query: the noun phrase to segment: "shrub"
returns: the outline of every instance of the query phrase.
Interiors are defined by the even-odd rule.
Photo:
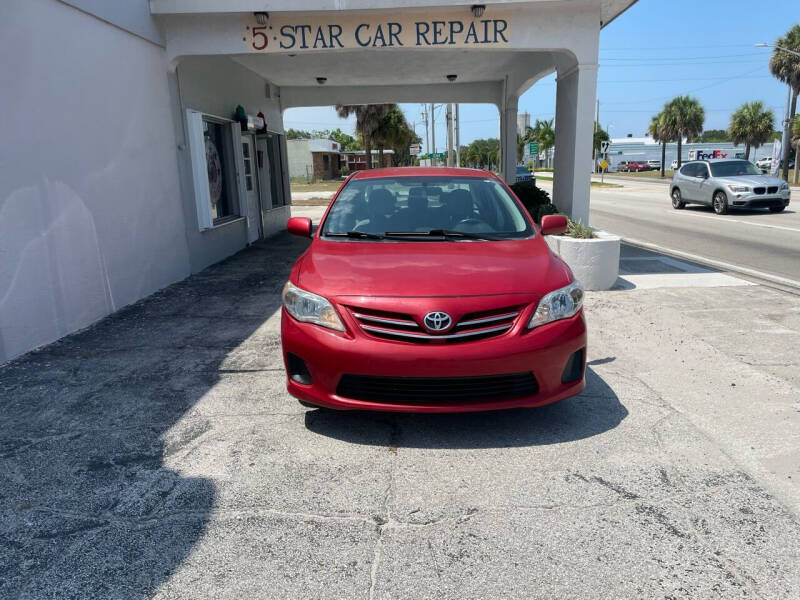
[[[597,237],[591,228],[582,224],[580,221],[574,221],[568,218],[568,227],[565,235],[569,237],[584,239],[592,239]]]
[[[537,224],[540,224],[543,216],[553,214],[558,214],[559,212],[556,206],[552,203],[548,203],[540,206],[535,220]]]
[[[547,192],[537,187],[533,182],[527,181],[514,183],[511,187],[515,194],[520,200],[530,215],[532,219],[538,223],[538,215],[540,206],[550,204],[550,197]]]

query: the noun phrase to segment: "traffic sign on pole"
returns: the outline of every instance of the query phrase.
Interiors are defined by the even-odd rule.
[[[537,142],[530,142],[529,145],[529,152],[531,156],[538,156],[539,152],[539,143]]]
[[[602,154],[606,154],[610,145],[610,141],[601,141],[600,148]]]

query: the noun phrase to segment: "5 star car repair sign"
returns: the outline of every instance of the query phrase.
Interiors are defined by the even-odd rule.
[[[259,25],[252,15],[246,19],[243,41],[250,52],[292,52],[346,49],[389,48],[463,48],[508,47],[510,38],[510,20],[493,8],[492,18],[478,18],[448,17],[428,12],[415,15],[400,13],[388,16],[377,13],[347,14],[335,13],[306,15],[271,15],[265,24]],[[459,11],[460,16],[467,11]]]

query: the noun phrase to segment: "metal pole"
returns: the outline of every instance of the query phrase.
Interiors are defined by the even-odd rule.
[[[436,153],[435,128],[435,104],[431,103],[431,140],[432,146],[431,153]],[[435,166],[435,159],[431,157],[431,166]]]
[[[781,141],[781,160],[783,163],[782,178],[786,181],[788,181],[788,165],[790,153],[789,142],[791,123],[791,102],[793,90],[791,85],[787,85],[788,91],[785,115],[783,131]],[[800,158],[796,156],[795,161]]]
[[[447,103],[446,108],[447,139],[447,167],[453,167],[454,158],[453,153],[453,126],[452,117],[453,119],[452,103]]]
[[[423,111],[422,115],[424,122],[425,126],[426,146],[426,152],[429,153],[431,152],[430,147],[430,135],[428,127],[428,123],[427,106],[423,103]]]
[[[455,103],[455,142],[456,162],[456,166],[460,167],[460,126],[459,105]]]

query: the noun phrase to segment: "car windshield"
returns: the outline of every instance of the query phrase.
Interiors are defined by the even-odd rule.
[[[751,162],[744,160],[734,160],[714,163],[710,163],[711,172],[714,177],[728,177],[752,175],[761,175],[761,172]]]
[[[494,178],[446,176],[399,176],[393,177],[354,179],[348,182],[337,197],[322,227],[322,236],[352,240],[399,239],[407,240],[482,239],[487,240],[528,238],[533,235],[533,230],[517,203],[502,184]]]

